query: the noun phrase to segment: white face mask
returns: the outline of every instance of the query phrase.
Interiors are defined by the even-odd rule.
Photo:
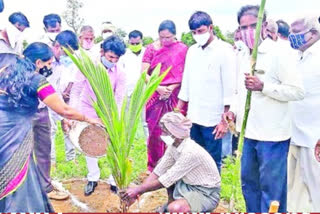
[[[210,37],[210,33],[209,32],[205,32],[207,33],[197,35],[193,35],[194,40],[201,46],[204,46],[208,41]]]
[[[113,33],[111,32],[106,32],[108,33],[103,33],[102,36],[104,40],[113,35]]]
[[[19,31],[15,26],[10,23],[7,28],[6,30],[8,35],[9,41],[12,48],[15,48],[17,44],[17,43],[21,42],[22,44],[23,40],[23,32]]]
[[[168,135],[161,135],[160,137],[164,142],[167,146],[169,146],[173,144],[175,140],[175,139]]]
[[[52,32],[47,32],[47,34],[48,36],[51,41],[55,41],[56,36],[60,33]]]

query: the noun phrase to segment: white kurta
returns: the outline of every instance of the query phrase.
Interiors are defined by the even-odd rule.
[[[320,165],[316,160],[314,154],[314,148],[317,142],[320,138],[320,59],[320,40],[303,53],[300,53],[300,59],[297,66],[303,77],[303,81],[305,89],[305,96],[304,100],[293,102],[291,103],[292,119],[292,132],[291,145],[289,154],[288,171],[288,211],[311,212],[316,212],[320,211]]]

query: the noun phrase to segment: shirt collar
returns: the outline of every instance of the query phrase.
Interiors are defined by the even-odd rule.
[[[268,52],[272,50],[276,44],[277,43],[269,38],[267,38],[263,41],[262,42],[258,48],[258,53],[259,53],[263,54]]]
[[[311,54],[311,55],[319,52],[320,48],[320,40],[319,40],[315,43],[304,52],[299,51],[299,55],[302,57],[304,57],[310,54]]]

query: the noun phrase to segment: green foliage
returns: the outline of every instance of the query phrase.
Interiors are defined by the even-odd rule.
[[[116,35],[123,39],[127,36],[127,33],[125,32],[126,31],[120,28],[117,28],[116,33],[115,31],[115,35]]]
[[[146,46],[154,42],[153,38],[151,37],[146,36],[146,37],[143,38],[143,46]]]
[[[99,36],[95,38],[94,43],[97,44],[103,41],[103,37],[101,36]]]
[[[232,46],[234,43],[234,42],[232,38],[229,38],[223,35],[223,34],[218,26],[214,26],[213,29],[214,34],[219,38],[224,41],[231,44]]]
[[[221,178],[222,176],[221,189],[221,198],[229,203],[229,211],[232,212],[236,211],[239,212],[245,212],[245,204],[244,199],[242,194],[240,178],[240,159],[236,160],[232,157],[227,157],[229,158],[224,159],[224,165],[223,163],[222,173]]]
[[[196,43],[196,42],[193,37],[191,32],[185,33],[183,32],[181,37],[181,41],[186,45],[189,47]]]
[[[81,0],[66,0],[66,8],[68,8],[64,11],[62,16],[66,22],[68,26],[72,28],[75,33],[78,34],[79,31],[84,22],[84,19],[79,15],[79,11],[83,6],[83,4]]]
[[[64,49],[69,56],[88,80],[96,96],[97,100],[93,105],[99,117],[102,121],[109,135],[111,144],[108,145],[107,157],[111,172],[119,188],[122,189],[126,188],[132,180],[132,160],[129,159],[130,151],[134,142],[137,129],[139,124],[142,111],[145,104],[161,82],[167,73],[171,68],[166,71],[159,77],[161,65],[158,65],[153,72],[148,82],[146,84],[146,72],[143,73],[138,81],[131,97],[128,110],[127,107],[127,96],[124,100],[120,111],[118,110],[112,86],[108,74],[102,64],[95,65],[87,54],[80,48],[80,56],[73,56],[68,50]]]

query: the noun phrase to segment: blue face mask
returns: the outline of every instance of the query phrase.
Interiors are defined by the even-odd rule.
[[[101,59],[102,64],[107,68],[110,69],[114,67],[115,65],[115,63],[113,63],[107,60],[105,56],[102,56]]]
[[[307,43],[307,41],[305,39],[305,33],[300,33],[302,34],[290,34],[288,37],[289,40],[292,48],[295,49],[299,49]]]

